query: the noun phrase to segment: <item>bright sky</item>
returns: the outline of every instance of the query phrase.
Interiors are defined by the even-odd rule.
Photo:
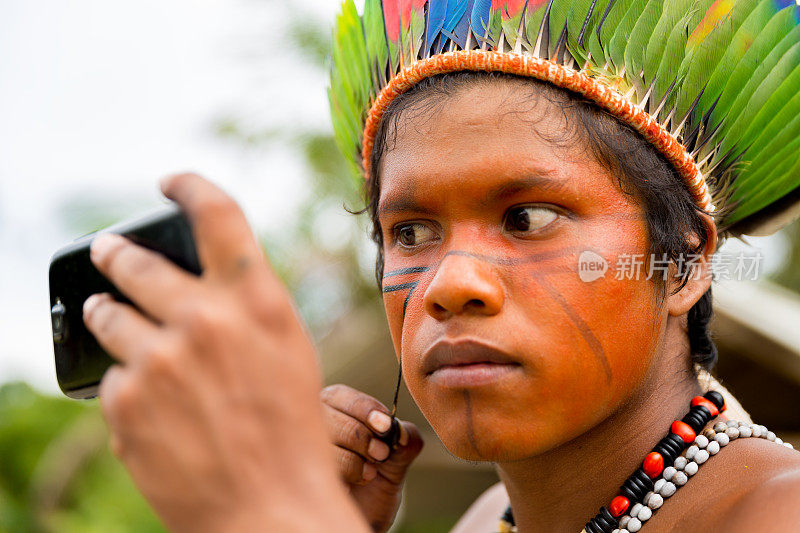
[[[193,168],[219,182],[241,202],[255,228],[274,232],[301,198],[304,181],[303,169],[296,157],[284,150],[245,151],[219,141],[211,133],[211,125],[217,117],[235,114],[262,126],[296,123],[327,129],[326,77],[278,51],[284,43],[275,32],[286,9],[315,11],[324,21],[330,21],[340,2],[333,0],[140,0],[136,2],[111,2],[104,0],[6,0],[0,4],[0,381],[24,379],[47,391],[56,391],[50,328],[47,270],[51,253],[76,236],[60,226],[56,211],[64,198],[82,195],[118,203],[126,198],[147,206],[158,202],[156,179],[169,172]],[[764,254],[772,263],[780,259],[780,238],[767,242]]]

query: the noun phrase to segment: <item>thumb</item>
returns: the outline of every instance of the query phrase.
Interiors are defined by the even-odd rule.
[[[388,480],[396,484],[402,483],[408,468],[420,453],[423,447],[424,443],[419,431],[415,424],[405,421],[399,421],[400,427],[400,436],[398,442],[387,459],[377,465],[379,473]]]

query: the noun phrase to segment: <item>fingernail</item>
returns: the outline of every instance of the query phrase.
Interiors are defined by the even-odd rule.
[[[378,433],[386,433],[391,427],[391,417],[380,411],[374,410],[369,413],[367,420],[368,424]]]
[[[401,446],[405,446],[408,444],[409,440],[409,436],[408,432],[402,423],[400,425],[400,436],[398,440],[398,441]]]
[[[110,233],[106,233],[98,236],[91,243],[90,253],[92,261],[96,264],[101,262],[105,259],[109,252],[123,240],[123,237]]]
[[[377,461],[383,461],[389,457],[390,450],[387,444],[379,440],[375,439],[371,439],[370,443],[368,447],[368,453],[371,457]]]
[[[377,468],[371,464],[365,463],[363,468],[362,475],[362,479],[367,482],[371,481],[376,478],[377,474]]]
[[[100,293],[91,295],[84,303],[83,308],[83,317],[89,317],[90,315],[97,306],[99,304],[110,295],[106,293]]]

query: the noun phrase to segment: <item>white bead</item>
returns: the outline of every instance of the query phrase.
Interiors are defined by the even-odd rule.
[[[699,467],[697,462],[691,461],[693,462],[689,462],[683,470],[688,476],[692,476],[697,473]],[[705,450],[703,450],[706,454]]]
[[[724,432],[727,428],[727,425],[722,420],[714,425],[713,429],[718,433]]]
[[[660,494],[662,487],[668,482],[664,478],[660,478],[655,482],[653,491],[658,494]]]
[[[794,449],[794,447],[791,443],[787,442],[784,442],[783,445],[788,448],[793,449]]]
[[[619,524],[620,528],[626,528],[628,523],[629,522],[631,517],[629,515],[625,515],[620,519]]]
[[[618,528],[617,528],[613,530],[612,533],[620,533],[621,530]]]
[[[738,428],[734,427],[729,427],[725,432],[725,434],[731,439],[729,440],[734,440],[740,436],[740,433]]]
[[[708,460],[710,456],[710,452],[709,448],[704,450],[701,450],[695,455],[694,462],[699,465],[702,464]],[[717,442],[717,447],[719,446]]]
[[[728,420],[725,424],[729,427],[738,427],[738,421],[732,420]]]
[[[770,431],[768,431],[766,435],[767,440],[771,441],[775,441],[776,437],[777,438],[774,432]]]
[[[754,424],[752,427],[752,436],[758,438],[762,437],[763,433],[760,426]]]
[[[784,441],[781,438],[777,437],[776,438],[774,442],[778,444],[783,444]]]
[[[629,513],[631,517],[636,517],[641,509],[644,507],[642,504],[637,502],[630,508]]]
[[[646,493],[642,500],[642,504],[646,506],[647,506],[650,499],[655,493],[651,491]]]
[[[768,438],[766,437],[769,432],[768,428],[766,426],[762,425],[760,425],[761,430],[762,434],[762,438]]]
[[[675,459],[674,464],[673,466],[678,470],[683,470],[687,464],[689,462],[688,461],[687,457],[681,456],[680,456]]]
[[[726,433],[718,433],[715,437],[715,441],[718,442],[721,447],[723,447],[727,445],[730,441],[730,439]]]
[[[671,466],[669,466],[664,469],[662,474],[664,479],[668,481],[670,481],[673,477],[677,471],[675,467]]]
[[[627,526],[628,531],[632,533],[636,533],[637,532],[641,529],[642,525],[641,521],[637,518],[633,516]]]
[[[655,494],[649,499],[648,503],[648,507],[652,509],[656,509],[660,508],[663,504],[664,499],[663,498],[660,494]]]
[[[706,436],[701,434],[696,437],[695,442],[698,448],[703,449],[708,445],[709,441],[709,440]]]
[[[699,447],[695,445],[690,445],[687,449],[685,453],[685,458],[688,460],[692,460],[695,454],[699,451]]]
[[[669,498],[671,496],[675,493],[677,489],[676,485],[671,482],[666,482],[659,492],[659,494],[665,498]]]
[[[688,480],[688,476],[683,472],[677,472],[673,478],[672,481],[675,485],[680,486],[684,485]]]
[[[752,437],[753,433],[752,429],[746,426],[743,426],[739,428],[739,437],[742,438],[747,438]]]
[[[720,443],[715,440],[711,442],[710,442],[705,451],[707,451],[710,455],[714,455],[719,452],[720,448]]]
[[[648,507],[645,506],[640,509],[636,516],[641,522],[644,522],[648,520],[652,517],[652,510]]]

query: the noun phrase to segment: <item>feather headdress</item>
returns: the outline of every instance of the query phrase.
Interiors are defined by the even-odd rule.
[[[800,214],[800,8],[790,0],[366,0],[361,17],[352,0],[345,0],[335,28],[329,99],[337,144],[353,165],[354,175],[370,178],[369,160],[380,119],[393,99],[427,76],[463,70],[498,71],[537,78],[586,97],[640,133],[677,169],[700,208],[711,213],[720,229],[735,234],[764,234],[773,232]]]

